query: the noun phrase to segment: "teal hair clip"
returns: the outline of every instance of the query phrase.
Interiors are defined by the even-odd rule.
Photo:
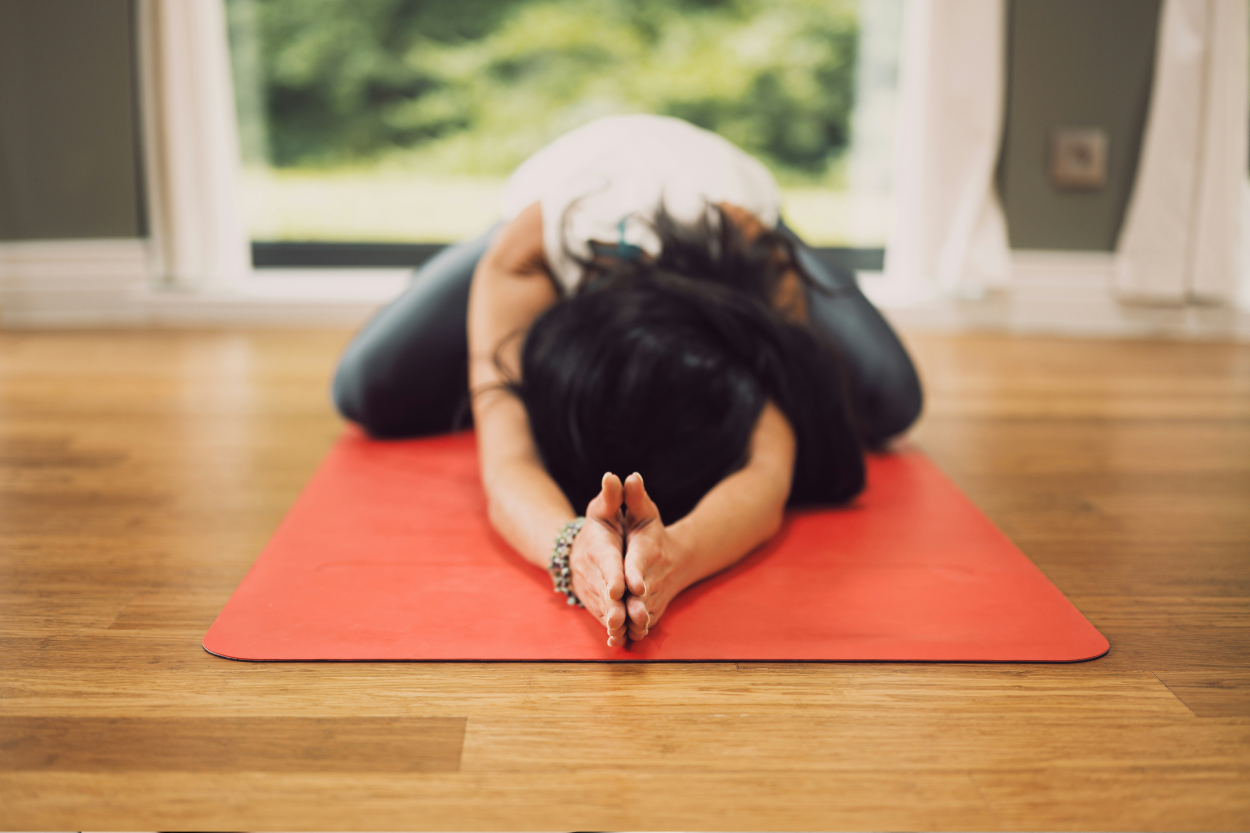
[[[641,259],[644,253],[642,248],[636,245],[625,242],[626,222],[628,218],[622,218],[618,225],[618,239],[616,253],[616,257],[622,261],[633,262]]]

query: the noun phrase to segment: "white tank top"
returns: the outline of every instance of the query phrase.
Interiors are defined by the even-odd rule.
[[[590,241],[637,247],[652,257],[659,254],[659,240],[648,225],[661,203],[678,223],[695,224],[709,204],[727,202],[751,212],[767,229],[777,226],[781,196],[774,178],[760,162],[718,135],[678,119],[649,115],[603,117],[569,132],[526,160],[509,179],[502,201],[503,218],[508,221],[537,201],[541,207],[544,252],[553,276],[566,293],[575,289],[582,275],[579,265],[567,254],[565,246],[580,258],[591,257]]]

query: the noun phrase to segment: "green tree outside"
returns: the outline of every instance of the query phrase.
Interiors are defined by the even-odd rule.
[[[601,114],[649,112],[681,117],[720,133],[759,157],[786,179],[811,182],[828,176],[847,143],[854,86],[856,23],[854,3],[844,0],[394,0],[231,0],[232,23],[255,27],[262,106],[268,135],[267,160],[276,167],[334,166],[401,154],[419,168],[476,175],[504,176],[529,154],[561,133]]]

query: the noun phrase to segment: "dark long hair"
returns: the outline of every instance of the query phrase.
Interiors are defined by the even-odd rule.
[[[652,223],[662,247],[659,256],[651,260],[600,256],[579,260],[585,275],[578,291],[546,310],[531,326],[521,351],[521,378],[510,385],[527,410],[535,443],[549,473],[580,512],[599,491],[602,474],[640,472],[666,524],[684,517],[713,486],[746,463],[752,431],[767,401],[772,399],[789,420],[798,441],[789,505],[838,504],[855,496],[864,486],[864,457],[848,406],[843,373],[835,349],[805,326],[788,321],[772,304],[785,271],[799,269],[790,240],[766,229],[749,242],[718,207],[711,206],[696,225],[680,225],[662,209]]]

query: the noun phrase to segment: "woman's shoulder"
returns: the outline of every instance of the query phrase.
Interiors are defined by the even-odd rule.
[[[645,114],[603,116],[564,134],[518,166],[504,190],[504,217],[513,216],[535,200],[556,193],[584,194],[604,189],[603,182],[660,183],[667,192],[702,188],[713,201],[740,199],[742,190],[776,199],[775,180],[760,162],[722,136],[675,117]]]
[[[698,141],[724,142],[725,140],[715,133],[675,117],[642,113],[603,116],[592,120],[564,134],[555,140],[552,144],[574,143],[590,141],[628,142],[643,136],[658,135],[668,137],[677,136]]]
[[[648,223],[662,205],[670,217],[682,224],[697,223],[710,204],[730,203],[748,211],[767,227],[776,226],[781,197],[775,181],[763,164],[721,136],[677,118],[644,114],[598,118],[564,135],[526,161],[514,173],[505,190],[502,206],[505,221],[537,202],[541,208],[544,248],[550,269],[562,287],[571,290],[581,280],[578,259],[590,257],[590,241],[635,246],[650,254],[658,254],[658,242]]]
[[[743,150],[719,134],[676,117],[651,114],[624,114],[597,118],[561,136],[539,154],[550,152],[554,158],[568,158],[570,150],[577,159],[576,149],[585,148],[598,158],[639,161],[653,164],[664,159],[696,161],[709,159],[755,160]]]

